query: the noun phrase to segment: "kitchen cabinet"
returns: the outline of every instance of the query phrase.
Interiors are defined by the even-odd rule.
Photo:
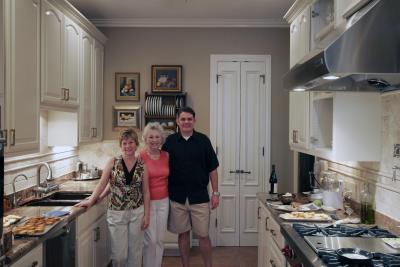
[[[107,266],[110,261],[110,249],[108,246],[108,232],[106,220],[107,200],[105,199],[99,203],[92,207],[77,218],[76,255],[76,266],[81,267],[96,267]]]
[[[310,50],[310,7],[307,7],[291,22],[290,27],[290,68],[297,64],[305,55],[307,55]]]
[[[18,260],[14,263],[9,266],[12,267],[28,267],[26,266],[33,267],[40,267],[44,266],[43,263],[43,248],[42,244],[39,244],[29,252],[22,257],[22,258]]]
[[[5,153],[37,152],[39,149],[39,111],[40,77],[40,4],[40,0],[16,1],[8,0],[4,2],[4,55],[5,61],[4,78],[4,94],[5,100],[1,111],[4,121],[2,127],[2,131],[7,143],[5,149]]]
[[[258,209],[259,213],[258,236],[258,266],[261,267],[267,266],[270,267],[278,267],[286,265],[286,259],[281,251],[285,246],[285,241],[280,231],[280,227],[278,223],[274,220],[271,214],[265,206],[260,200]]]
[[[380,161],[381,152],[381,128],[380,124],[381,110],[380,94],[373,92],[290,92],[290,116],[289,120],[290,124],[289,141],[291,149],[297,151],[302,152],[335,161]],[[295,131],[305,125],[306,129],[303,136]],[[301,112],[301,107],[309,112]],[[295,140],[301,140],[297,144]]]
[[[308,149],[309,133],[309,92],[289,92],[289,145],[293,148]]]
[[[68,107],[76,107],[79,103],[78,99],[79,87],[79,55],[80,27],[49,1],[42,0],[42,49],[42,81],[41,104],[45,106]]]
[[[83,32],[81,40],[81,61],[82,71],[81,84],[82,86],[80,90],[82,100],[80,105],[79,118],[79,142],[84,143],[102,140],[102,126],[103,86],[103,59],[104,49],[102,45],[93,38],[90,34]]]

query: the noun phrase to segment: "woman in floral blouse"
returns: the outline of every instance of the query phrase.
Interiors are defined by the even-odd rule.
[[[136,157],[135,153],[139,144],[136,132],[133,129],[129,128],[120,133],[119,143],[122,151],[122,155],[112,159],[107,163],[100,180],[90,198],[79,203],[77,206],[86,207],[91,206],[108,193],[108,189],[107,184],[109,183],[109,189],[111,193],[108,204],[107,219],[111,240],[111,254],[113,267],[123,267],[127,266],[138,267],[142,266],[142,253],[144,230],[149,226],[150,210],[150,197],[147,170],[143,162]]]

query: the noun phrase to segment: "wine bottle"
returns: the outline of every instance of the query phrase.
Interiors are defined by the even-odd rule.
[[[272,169],[269,181],[270,183],[270,192],[268,193],[273,194],[274,194],[274,184],[278,183],[277,182],[277,178],[275,166],[273,163],[272,168]]]

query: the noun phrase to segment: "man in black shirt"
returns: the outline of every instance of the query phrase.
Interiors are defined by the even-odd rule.
[[[169,230],[178,234],[178,240],[182,263],[183,267],[189,266],[189,249],[190,229],[199,236],[199,243],[202,256],[206,267],[212,267],[212,261],[211,253],[212,249],[209,234],[210,208],[215,209],[219,204],[218,179],[217,167],[219,166],[218,160],[210,141],[208,137],[201,133],[194,131],[195,119],[195,112],[190,107],[185,107],[178,111],[176,122],[181,132],[169,136],[162,148],[169,153],[169,164],[170,168],[169,183],[168,187],[171,204],[168,226]],[[208,192],[208,182],[211,181],[212,192],[211,201]]]

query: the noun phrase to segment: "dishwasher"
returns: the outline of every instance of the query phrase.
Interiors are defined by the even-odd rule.
[[[55,230],[51,235],[44,243],[44,266],[48,266],[50,267],[54,266],[61,267],[75,267],[75,250],[76,228],[76,221],[74,220]]]

